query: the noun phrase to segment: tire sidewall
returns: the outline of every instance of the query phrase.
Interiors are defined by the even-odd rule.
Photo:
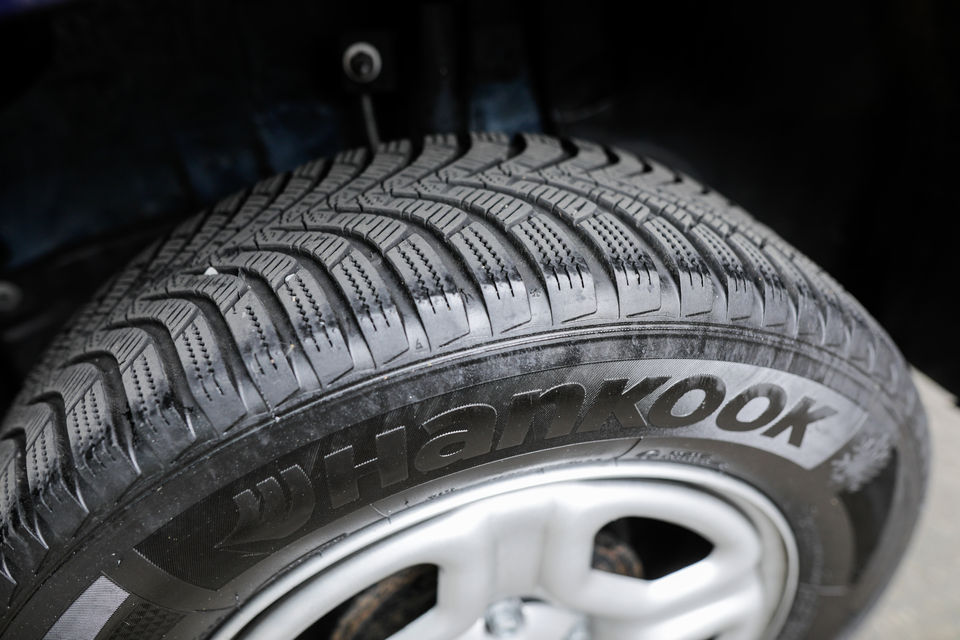
[[[65,553],[66,559],[22,609],[7,632],[13,637],[39,637],[95,579],[105,576],[134,597],[180,613],[172,637],[200,637],[216,627],[231,611],[288,568],[380,517],[366,505],[400,495],[421,501],[494,475],[529,471],[543,464],[569,464],[581,459],[631,459],[691,464],[731,475],[759,489],[780,509],[794,531],[799,553],[800,585],[782,637],[829,637],[839,632],[853,610],[865,606],[888,577],[907,540],[920,503],[925,465],[912,387],[907,380],[893,393],[849,364],[822,351],[773,334],[722,326],[665,324],[549,333],[453,355],[374,378],[271,419],[198,453],[159,485],[140,492]],[[596,402],[599,382],[624,375],[633,362],[656,362],[656,375],[670,378],[657,393],[688,376],[695,360],[715,369],[751,366],[751,385],[774,380],[778,371],[809,381],[809,394],[826,387],[863,411],[865,421],[821,463],[809,469],[782,455],[734,439],[691,437],[685,430],[611,424],[597,430],[545,439],[534,424],[521,445],[499,448],[506,410],[517,396],[548,390],[563,380],[577,380],[589,388],[578,410],[580,422]],[[236,536],[240,493],[257,493],[265,480],[285,481],[295,466],[310,479],[311,518],[290,536],[270,539],[270,531]],[[376,435],[400,427],[405,431],[406,478],[384,486],[383,477],[373,472],[359,475],[356,498],[334,508],[329,486],[323,487],[325,461],[350,445],[354,465],[377,457]],[[491,443],[439,467],[423,463],[424,446],[433,436],[422,425],[461,406],[493,406],[499,415]],[[837,462],[855,456],[866,432],[887,437],[889,460],[856,486],[836,482]],[[229,575],[197,585],[183,579],[227,562],[208,562],[211,556],[234,558]],[[193,557],[206,557],[209,566],[189,566]],[[283,495],[292,506],[295,492],[285,485]],[[156,569],[143,576],[144,559]],[[102,628],[119,623],[117,611]],[[240,543],[225,548],[230,536]],[[718,408],[702,421],[715,420]]]

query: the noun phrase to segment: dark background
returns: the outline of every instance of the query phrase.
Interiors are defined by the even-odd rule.
[[[142,0],[52,2],[27,11],[18,0],[0,0],[0,407],[6,406],[39,351],[93,289],[175,221],[257,180],[342,148],[367,144],[357,92],[343,77],[339,59],[344,46],[358,39],[374,41],[385,55],[385,73],[371,93],[383,139],[471,129],[540,131],[599,140],[653,156],[692,174],[738,202],[835,276],[887,329],[912,363],[955,392],[960,391],[960,343],[954,323],[958,281],[958,91],[960,85],[956,2],[930,0],[878,2],[733,4],[729,3],[477,2],[309,2]]]

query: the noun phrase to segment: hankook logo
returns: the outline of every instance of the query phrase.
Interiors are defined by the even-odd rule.
[[[503,458],[520,452],[576,441],[637,436],[655,440],[663,436],[731,441],[772,453],[810,470],[827,460],[855,435],[867,414],[848,399],[814,381],[785,372],[734,363],[691,360],[644,360],[578,366],[488,383],[429,398],[350,427],[284,458],[290,461],[281,466],[272,464],[234,483],[239,489],[221,491],[203,500],[154,534],[159,543],[146,542],[137,547],[155,562],[195,584],[237,572],[257,557],[335,517],[334,513],[364,499],[376,499],[386,489],[441,475],[450,467],[468,460]],[[177,520],[196,518],[224,524],[205,529],[204,541],[192,540],[197,549],[172,552],[168,542],[181,536]],[[199,570],[204,564],[217,564],[219,571]],[[182,558],[196,556],[196,571]],[[536,380],[538,384],[524,387],[523,380]]]
[[[566,436],[598,431],[646,429],[650,433],[665,432],[711,439],[735,440],[779,454],[810,469],[843,443],[862,420],[862,413],[848,401],[822,388],[814,392],[809,381],[778,372],[774,382],[749,382],[730,372],[733,365],[697,362],[697,368],[723,370],[685,376],[649,375],[604,379],[591,394],[585,382],[572,380],[546,389],[532,389],[517,393],[502,404],[470,403],[441,411],[414,426],[396,425],[381,432],[374,438],[375,457],[357,461],[352,444],[327,453],[312,477],[322,476],[330,506],[336,509],[360,499],[360,477],[373,475],[382,489],[409,479],[412,470],[425,475],[460,461],[521,446],[533,439],[547,441]],[[313,491],[305,486],[306,476],[298,466],[257,482],[255,490],[246,489],[233,497],[240,516],[238,526],[222,544],[284,538],[304,523],[305,500],[313,501]],[[426,440],[408,456],[409,429],[420,430]],[[533,429],[536,415],[551,413],[546,429],[538,435]],[[287,491],[280,491],[281,481],[287,485]],[[801,379],[806,390],[796,388]]]

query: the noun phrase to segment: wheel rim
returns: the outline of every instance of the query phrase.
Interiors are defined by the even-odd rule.
[[[351,536],[323,556],[311,558],[256,595],[222,626],[214,638],[268,639],[297,637],[323,616],[368,587],[414,565],[435,565],[438,574],[435,605],[392,636],[391,640],[461,639],[476,640],[504,637],[515,639],[617,640],[622,638],[739,639],[771,637],[779,630],[793,600],[797,582],[797,547],[786,520],[769,500],[750,486],[714,471],[677,464],[637,462],[626,464],[582,464],[490,482],[469,490],[449,493],[390,517]],[[669,523],[695,533],[713,546],[708,555],[664,576],[650,579],[621,576],[591,567],[595,536],[607,524],[625,518],[641,518]]]

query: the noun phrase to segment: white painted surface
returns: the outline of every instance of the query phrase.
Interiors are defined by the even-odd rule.
[[[955,640],[960,637],[960,520],[957,516],[960,498],[960,411],[953,396],[923,374],[915,371],[914,378],[927,411],[932,441],[932,466],[925,510],[906,556],[892,583],[858,632],[854,636],[855,640]]]

